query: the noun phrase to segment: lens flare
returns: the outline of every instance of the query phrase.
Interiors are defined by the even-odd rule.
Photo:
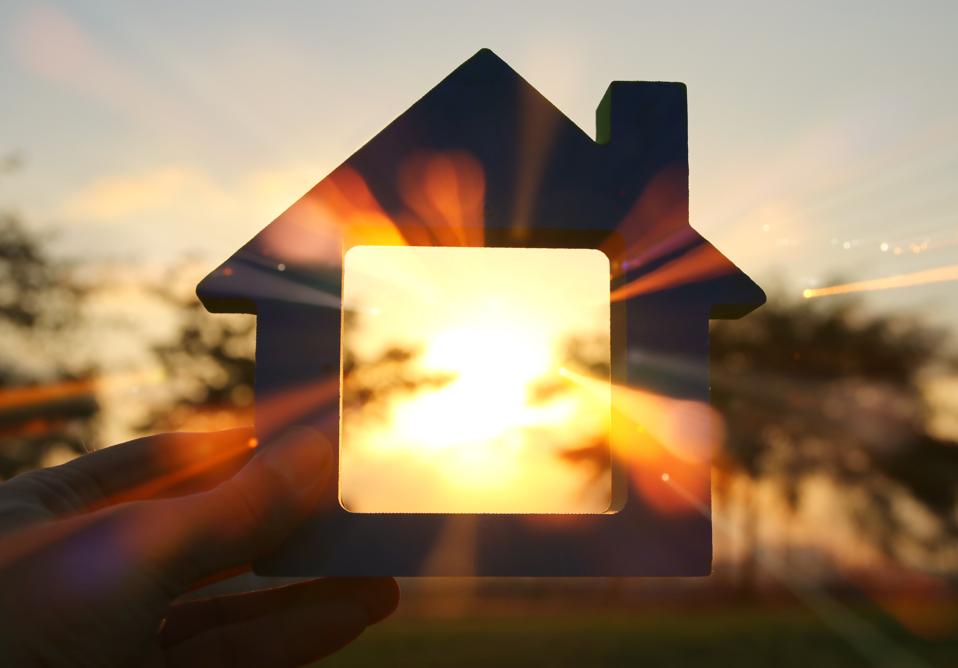
[[[641,295],[668,289],[695,282],[727,275],[733,266],[709,244],[702,244],[690,250],[679,257],[648,273],[612,291],[611,298],[613,302],[625,300]]]
[[[613,413],[611,441],[613,455],[626,469],[643,501],[665,514],[684,514],[694,512],[707,504],[710,492],[710,464],[712,455],[724,440],[724,424],[720,415],[708,403],[672,398],[618,384],[612,384],[612,407]],[[564,369],[562,375],[578,385],[594,392],[603,392],[603,381]]]
[[[417,154],[407,159],[399,170],[399,191],[411,214],[403,215],[402,224],[411,244],[419,245],[461,246],[479,247],[484,245],[483,220],[483,209],[485,193],[485,176],[482,166],[470,154],[459,152],[448,152],[432,154]]]
[[[609,368],[609,262],[600,251],[580,249],[452,248],[380,248],[365,246],[352,249],[344,259],[344,305],[355,316],[344,321],[343,349],[351,370],[343,376],[341,491],[344,508],[353,512],[601,513],[609,508],[610,482],[608,428],[610,410],[606,380],[604,406],[598,392],[585,392],[564,380],[556,370],[571,361]],[[596,441],[603,443],[604,461],[572,454]],[[423,379],[445,377],[439,385]],[[346,402],[346,396],[361,396],[363,400]]]
[[[0,411],[17,409],[27,406],[45,403],[98,392],[117,392],[160,383],[164,378],[161,368],[152,368],[147,370],[109,374],[83,379],[26,387],[14,387],[0,390]]]
[[[807,299],[859,292],[884,290],[917,286],[958,280],[958,265],[950,265],[932,269],[881,278],[836,285],[822,288],[811,288],[803,290],[803,297]]]

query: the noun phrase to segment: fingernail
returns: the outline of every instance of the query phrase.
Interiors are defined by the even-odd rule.
[[[262,446],[263,463],[281,477],[287,484],[290,490],[300,498],[307,502],[315,501],[318,490],[325,487],[329,481],[333,459],[331,445],[318,431],[307,427],[293,427],[284,432],[274,440]]]

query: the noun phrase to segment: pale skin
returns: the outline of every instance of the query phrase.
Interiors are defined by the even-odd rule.
[[[392,578],[319,579],[262,591],[181,602],[181,596],[202,584],[244,570],[252,560],[272,550],[314,509],[326,485],[335,484],[330,445],[313,431],[290,430],[268,446],[255,449],[250,430],[155,436],[107,448],[57,467],[29,472],[0,485],[0,666],[298,666],[326,656],[353,640],[368,626],[388,616],[398,604],[398,588]]]

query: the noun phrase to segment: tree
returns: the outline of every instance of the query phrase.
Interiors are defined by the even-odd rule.
[[[57,449],[78,454],[88,450],[95,434],[95,419],[100,409],[95,394],[95,366],[68,357],[70,346],[65,345],[65,333],[75,328],[82,318],[80,306],[88,291],[74,279],[69,263],[51,258],[45,249],[43,236],[29,230],[16,215],[0,213],[0,337],[5,341],[0,350],[0,422],[0,477],[6,479],[21,471],[40,466]]]
[[[255,320],[251,315],[209,314],[191,291],[176,287],[176,281],[166,280],[153,291],[171,306],[178,323],[173,336],[151,349],[161,366],[170,398],[152,409],[140,426],[143,431],[177,430],[186,428],[206,430],[253,423],[254,354]],[[440,387],[452,380],[448,375],[423,373],[416,369],[414,363],[419,351],[393,344],[367,360],[348,348],[343,351],[343,374],[342,397],[344,412],[356,418],[382,419],[395,399],[423,390]],[[359,326],[354,313],[346,313],[349,328]],[[182,269],[175,269],[170,276],[183,275]]]
[[[179,266],[171,270],[165,280],[152,288],[152,293],[168,305],[176,323],[173,334],[166,340],[152,346],[152,352],[161,368],[166,399],[153,406],[138,426],[142,431],[213,430],[252,424],[255,320],[251,315],[208,314],[193,292],[194,281],[176,279],[193,275],[187,266]]]
[[[958,443],[937,440],[925,432],[929,409],[921,390],[921,376],[934,366],[956,367],[954,359],[946,354],[946,334],[912,318],[867,313],[855,299],[793,300],[779,296],[745,319],[715,324],[711,334],[713,401],[727,419],[728,443],[720,465],[726,474],[739,470],[751,479],[774,478],[793,510],[801,504],[801,483],[813,475],[824,475],[844,491],[852,514],[862,532],[889,556],[904,561],[917,547],[929,557],[949,548],[958,534],[955,511],[958,500]],[[918,504],[936,522],[935,532],[928,533],[905,520],[900,511],[902,499]],[[754,526],[755,510],[746,499],[746,512]]]

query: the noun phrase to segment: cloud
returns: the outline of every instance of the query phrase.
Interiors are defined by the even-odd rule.
[[[66,219],[101,223],[118,221],[145,214],[171,213],[185,205],[212,213],[222,213],[233,207],[229,196],[201,170],[187,166],[163,166],[134,175],[107,176],[94,180],[67,198],[62,209],[62,214]]]
[[[249,171],[234,177],[226,177],[193,164],[178,163],[158,165],[135,172],[102,175],[81,185],[53,206],[49,216],[59,221],[73,250],[94,256],[168,257],[185,253],[216,256],[230,253],[268,224],[326,175],[322,167],[307,163],[280,164]]]
[[[43,217],[58,221],[62,241],[72,253],[90,257],[124,257],[163,261],[188,255],[211,258],[228,255],[268,224],[326,175],[322,167],[308,163],[279,163],[228,177],[192,163],[167,163],[136,171],[103,175],[92,179],[53,204]]]
[[[253,170],[237,178],[226,181],[214,178],[211,174],[196,166],[174,164],[154,167],[134,174],[108,175],[94,179],[68,195],[60,209],[60,214],[65,220],[100,224],[181,213],[181,218],[193,219],[199,215],[212,218],[257,215],[263,226],[290,205],[325,175],[310,165],[293,165]]]

